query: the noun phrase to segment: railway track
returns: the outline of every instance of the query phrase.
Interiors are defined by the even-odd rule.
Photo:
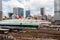
[[[38,30],[31,30],[33,31],[29,30],[26,30],[26,32],[21,31],[23,32],[16,32],[18,31],[14,32],[9,32],[6,36],[9,38],[10,35],[14,40],[25,40],[23,39],[28,40],[45,40],[43,39],[48,40],[56,40],[56,39],[60,40],[60,31],[56,31],[52,32],[54,31],[50,31]],[[6,34],[1,34],[4,36]]]

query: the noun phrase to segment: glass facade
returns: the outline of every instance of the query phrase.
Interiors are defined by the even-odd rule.
[[[12,17],[13,13],[9,13],[9,18],[12,19]]]
[[[44,13],[44,8],[41,8],[41,14],[43,17]]]
[[[23,8],[18,8],[18,16],[24,16],[24,12]]]
[[[27,10],[26,13],[26,18],[30,16],[30,10]]]

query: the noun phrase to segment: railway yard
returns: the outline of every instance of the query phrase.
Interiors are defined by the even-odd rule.
[[[0,27],[4,28],[5,29],[0,29],[0,40],[60,40],[60,25],[51,25],[51,22],[48,22],[44,20],[43,21],[41,20],[36,20],[30,21],[32,20],[27,20],[19,22],[20,20],[16,22],[13,20],[6,20],[8,21],[5,20],[0,22]],[[11,29],[11,30],[10,31],[10,29]]]
[[[50,31],[38,30],[25,30],[19,31],[15,30],[12,32],[5,32],[4,34],[0,34],[0,40],[60,40],[60,32],[58,31]]]

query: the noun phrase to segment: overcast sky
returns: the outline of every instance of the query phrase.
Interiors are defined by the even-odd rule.
[[[40,12],[40,8],[43,7],[45,8],[45,14],[48,15],[49,14],[53,16],[54,14],[54,0],[4,0],[2,1],[3,5],[3,15],[8,15],[8,12],[13,12],[13,7],[20,7],[26,9],[24,10],[29,9],[31,10],[31,15],[34,15],[39,13]]]

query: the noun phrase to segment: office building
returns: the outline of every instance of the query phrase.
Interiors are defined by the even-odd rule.
[[[44,8],[41,8],[41,14],[43,17],[44,13]]]
[[[0,22],[2,19],[2,0],[0,0]]]
[[[2,11],[2,0],[0,0],[0,11]]]
[[[8,13],[9,17],[9,19],[13,19],[12,18],[13,13]]]
[[[60,24],[60,0],[54,0],[54,19],[56,20],[57,24]]]
[[[43,8],[39,9],[41,10],[42,20],[47,20],[47,16],[45,14],[45,9]]]
[[[26,18],[29,17],[30,17],[30,10],[26,10]]]
[[[15,14],[12,14],[16,17],[15,18],[18,16],[22,16],[23,18],[24,14],[24,9],[22,8],[20,8],[16,7],[18,8],[13,8],[13,13]]]

